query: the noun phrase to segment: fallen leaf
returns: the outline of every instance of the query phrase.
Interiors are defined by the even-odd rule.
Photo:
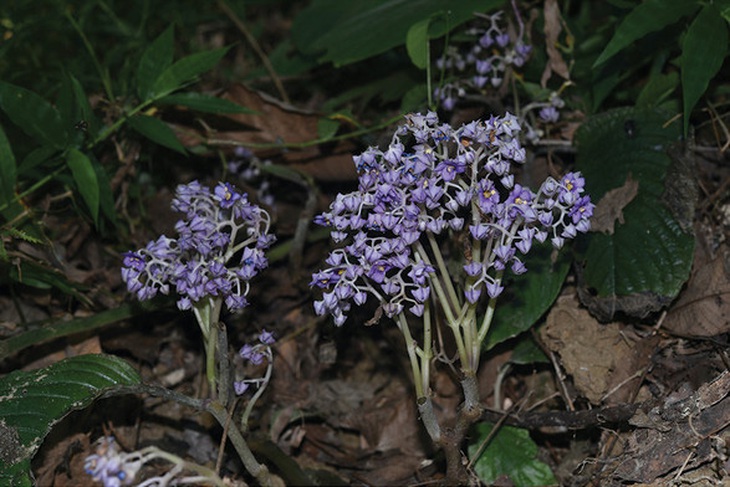
[[[624,223],[623,210],[636,196],[638,192],[639,185],[638,181],[633,180],[630,173],[624,184],[620,187],[607,191],[596,205],[593,216],[591,220],[591,231],[613,234],[616,221],[622,224]]]
[[[701,245],[696,245],[694,268],[686,287],[667,315],[662,325],[665,330],[684,337],[707,337],[716,336],[730,331],[730,250],[723,246],[714,258],[710,258],[703,249]]]
[[[547,83],[553,72],[557,74],[566,80],[570,79],[569,69],[557,47],[559,43],[559,37],[562,30],[562,19],[557,0],[546,0],[544,8],[544,16],[545,22],[544,27],[546,48],[548,56],[548,61],[543,72],[541,79],[541,87],[546,87]]]

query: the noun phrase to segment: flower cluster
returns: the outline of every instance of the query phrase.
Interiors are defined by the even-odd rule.
[[[271,182],[263,173],[261,168],[272,164],[270,160],[261,160],[251,151],[243,147],[239,146],[234,149],[235,158],[229,161],[227,165],[227,169],[231,174],[239,177],[244,181],[255,187],[257,200],[271,208],[275,207],[275,198],[271,191]]]
[[[510,35],[500,24],[501,11],[489,16],[482,16],[488,23],[487,27],[474,28],[467,32],[477,39],[465,53],[455,46],[449,46],[444,54],[437,62],[437,66],[440,70],[452,73],[454,79],[434,91],[444,110],[452,110],[458,98],[464,97],[468,92],[480,92],[487,87],[498,88],[503,82],[508,68],[519,68],[523,66],[531,53],[532,47],[524,42],[522,31],[515,40]]]
[[[124,253],[122,276],[130,292],[135,293],[139,300],[150,299],[159,293],[169,294],[172,288],[179,296],[177,304],[180,309],[189,309],[206,297],[223,300],[230,311],[237,310],[248,304],[246,298],[249,288],[249,280],[269,264],[263,252],[274,242],[274,236],[269,234],[270,217],[267,212],[249,202],[245,193],[240,193],[229,183],[219,183],[213,191],[195,181],[178,187],[171,205],[173,209],[184,214],[184,218],[178,221],[175,226],[179,238],[173,239],[163,235],[138,251]]]
[[[104,487],[120,487],[126,485],[135,485],[139,487],[165,486],[172,485],[222,485],[222,481],[215,472],[205,467],[190,463],[177,456],[159,449],[153,446],[130,452],[122,452],[113,436],[104,436],[97,440],[95,453],[86,457],[84,467],[85,471],[95,481],[103,483]],[[151,462],[160,460],[171,463],[172,467],[162,474],[135,483],[135,478],[143,466]],[[195,472],[193,475],[186,474],[186,469]]]
[[[506,268],[518,274],[527,270],[520,257],[530,251],[534,241],[543,242],[549,239],[558,249],[568,239],[588,230],[594,206],[584,192],[584,181],[580,173],[570,172],[559,180],[548,178],[536,193],[516,182],[510,164],[524,162],[525,152],[518,140],[520,126],[513,114],[472,122],[455,129],[439,122],[437,114],[407,114],[405,124],[399,127],[386,151],[371,147],[354,159],[359,176],[359,188],[354,192],[337,195],[329,210],[316,218],[314,222],[332,228],[331,237],[342,246],[333,250],[326,260],[328,267],[314,274],[311,285],[325,290],[321,299],[314,303],[316,314],[332,314],[337,325],[343,325],[352,302],[361,306],[371,295],[376,298],[386,316],[393,317],[406,309],[420,317],[433,290],[432,283],[449,280],[463,289],[463,299],[472,304],[477,302],[484,291],[492,299],[502,293],[501,276]],[[462,277],[453,277],[443,263],[443,254],[448,255],[448,236],[463,244],[460,251],[466,258]]]
[[[84,469],[87,474],[92,476],[93,481],[102,482],[105,487],[117,487],[125,485],[131,485],[134,481],[136,475],[143,463],[137,461],[129,461],[129,454],[120,451],[119,447],[113,436],[99,438],[96,443],[96,452],[85,459]]]
[[[243,359],[254,365],[261,365],[266,360],[269,362],[269,370],[273,361],[273,355],[270,346],[276,342],[273,333],[263,330],[258,337],[258,343],[252,345],[247,343],[240,349],[239,354]],[[268,382],[270,376],[270,369],[267,373],[264,377],[256,379],[246,379],[238,381],[234,381],[234,389],[237,395],[241,395],[245,393],[252,384],[260,387]]]

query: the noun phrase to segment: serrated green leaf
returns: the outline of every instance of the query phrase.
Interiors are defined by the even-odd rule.
[[[681,62],[681,75],[683,96],[684,120],[684,134],[687,134],[691,112],[702,95],[707,90],[709,83],[718,72],[728,52],[728,27],[716,6],[712,4],[704,6],[690,26],[683,40]]]
[[[213,68],[227,52],[228,48],[220,48],[220,49],[193,54],[181,59],[165,69],[158,77],[152,86],[148,99],[158,99],[168,95],[184,86],[188,83],[194,80],[201,74]]]
[[[50,145],[57,149],[65,148],[68,138],[68,134],[65,128],[58,110],[45,100],[33,92],[6,82],[0,82],[0,107],[7,115],[11,121],[27,134],[35,139],[40,143]]]
[[[638,193],[622,210],[622,221],[616,221],[613,234],[590,233],[583,271],[584,284],[600,298],[614,299],[651,293],[667,301],[675,297],[688,277],[691,266],[694,244],[693,234],[684,232],[662,200],[666,190],[665,178],[672,162],[666,151],[679,139],[681,133],[679,122],[663,126],[670,117],[657,110],[625,108],[603,113],[590,118],[581,127],[576,135],[578,151],[577,166],[585,176],[587,192],[596,203],[607,191],[624,186],[629,174],[638,184]]]
[[[182,154],[186,155],[186,150],[177,138],[171,128],[166,124],[160,120],[154,117],[143,115],[135,115],[128,120],[129,125],[137,132],[152,141]]]
[[[194,92],[180,93],[164,97],[158,100],[157,103],[168,105],[180,105],[200,112],[218,114],[253,114],[257,113],[256,111],[245,107],[229,100]]]
[[[638,5],[624,18],[606,47],[593,64],[595,68],[645,35],[659,30],[678,21],[682,17],[689,15],[700,6],[697,2],[689,0],[646,0]]]
[[[141,383],[140,376],[129,364],[114,356],[96,355],[83,355],[64,360],[48,367],[30,372],[15,371],[0,379],[0,416],[4,430],[0,443],[4,448],[2,462],[6,468],[21,464],[26,467],[53,426],[72,410],[86,407],[101,394],[116,387],[134,385]]]
[[[345,2],[338,0],[315,0],[296,17],[292,30],[292,40],[303,53],[319,55],[320,63],[333,62],[336,67],[368,58],[405,44],[408,31],[413,25],[444,10],[444,2],[440,0],[353,0]],[[503,4],[505,0],[463,0],[449,3],[448,18],[434,18],[428,33],[430,38],[438,38],[451,29],[473,18],[473,13],[494,10]]]
[[[170,26],[148,46],[141,56],[137,70],[136,80],[137,82],[137,92],[141,100],[145,101],[151,98],[153,85],[160,76],[173,62],[174,40],[174,27]]]
[[[77,188],[87,206],[96,225],[98,225],[100,194],[98,181],[95,170],[91,162],[87,156],[76,148],[71,148],[67,153],[66,160],[67,164],[71,170]]]
[[[414,65],[420,69],[425,69],[429,61],[428,56],[428,41],[429,43],[428,32],[429,26],[431,22],[431,18],[427,18],[413,24],[408,30],[406,38],[406,48],[409,56]]]
[[[516,336],[532,327],[549,308],[557,297],[569,270],[569,260],[564,252],[559,254],[556,261],[552,262],[552,248],[547,245],[536,245],[524,260],[528,272],[521,275],[507,277],[506,291],[498,300],[493,323],[486,341],[487,349],[491,349],[498,344]]]
[[[502,426],[494,436],[476,461],[472,458],[478,453],[479,445],[492,433],[493,425],[486,423],[479,423],[476,427],[468,448],[469,456],[474,466],[474,470],[478,477],[487,485],[493,485],[500,476],[507,476],[516,487],[550,486],[558,484],[552,472],[547,464],[537,460],[538,447],[530,437],[528,430],[509,426]]]

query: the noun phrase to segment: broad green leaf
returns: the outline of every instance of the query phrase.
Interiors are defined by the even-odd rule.
[[[683,40],[681,62],[681,74],[683,97],[684,125],[684,134],[687,134],[691,112],[702,95],[707,90],[709,83],[718,72],[728,52],[728,28],[727,23],[721,16],[719,11],[715,5],[709,4],[704,6],[689,28]]]
[[[413,24],[408,30],[406,38],[406,48],[409,56],[414,65],[420,69],[425,69],[429,61],[428,56],[428,44],[429,40],[428,35],[429,26],[431,22],[431,18],[427,18]]]
[[[68,139],[68,135],[57,109],[38,95],[29,90],[4,82],[0,82],[0,108],[5,112],[12,122],[27,134],[42,144],[52,146],[57,149],[64,149]]]
[[[114,356],[96,355],[83,355],[64,360],[46,368],[30,372],[15,371],[0,379],[0,424],[2,429],[0,437],[0,482],[4,485],[16,485],[17,480],[22,480],[21,470],[29,468],[31,459],[36,453],[52,427],[71,411],[87,407],[96,397],[117,387],[135,385],[141,382],[140,376],[128,363]]]
[[[444,2],[440,0],[315,0],[296,17],[292,30],[293,43],[304,53],[318,55],[321,63],[332,62],[337,67],[368,58],[405,44],[408,30],[415,24],[429,18],[444,10]],[[448,18],[434,16],[428,33],[430,38],[438,38],[455,27],[473,18],[473,13],[493,10],[504,4],[504,0],[462,0],[448,3]]]
[[[636,100],[636,107],[658,107],[676,90],[679,85],[679,75],[675,72],[657,73],[651,76],[645,86],[643,87]]]
[[[76,121],[86,124],[84,130],[88,131],[90,138],[94,138],[98,132],[100,127],[100,123],[93,111],[88,98],[81,84],[72,74],[67,74],[71,82],[75,97],[75,100],[78,107],[80,120]]]
[[[158,99],[168,95],[196,79],[201,74],[213,68],[227,52],[228,48],[220,48],[220,49],[193,54],[181,59],[165,69],[156,79],[151,88],[148,99]]]
[[[100,191],[100,198],[99,200],[101,213],[115,226],[118,224],[117,212],[115,208],[114,195],[111,186],[111,182],[107,173],[103,166],[99,162],[92,165],[94,167]]]
[[[159,99],[157,103],[168,105],[180,105],[200,112],[218,114],[228,114],[232,113],[245,114],[255,114],[257,112],[229,100],[194,92],[190,92],[171,95]]]
[[[45,290],[55,288],[67,295],[72,296],[83,302],[88,302],[88,299],[76,288],[81,288],[81,286],[70,282],[61,272],[56,269],[31,260],[21,260],[19,264],[7,267],[7,276],[14,281],[21,284]]]
[[[154,142],[183,154],[186,154],[186,149],[179,141],[170,127],[160,120],[154,117],[143,115],[137,115],[130,118],[128,122],[131,127],[140,134]]]
[[[0,204],[13,202],[15,190],[14,192],[17,175],[16,161],[11,146],[1,125],[0,126]]]
[[[538,346],[530,335],[523,335],[512,350],[512,353],[509,359],[509,363],[519,365],[523,365],[539,363],[549,363],[550,361],[541,348]]]
[[[334,119],[328,118],[320,118],[317,123],[317,128],[318,138],[324,140],[330,139],[332,137],[336,134],[340,126],[339,121]]]
[[[616,32],[603,51],[593,64],[595,68],[645,35],[659,30],[678,21],[682,17],[689,15],[699,7],[698,2],[691,0],[647,0],[637,5],[623,20],[617,28]]]
[[[558,296],[569,269],[569,260],[565,252],[560,252],[554,263],[552,247],[548,245],[536,245],[524,260],[528,272],[521,275],[506,275],[505,293],[499,297],[491,329],[487,337],[487,348],[490,349],[500,343],[516,336],[532,327],[549,308]]]
[[[0,341],[0,360],[6,359],[29,347],[38,345],[59,338],[75,334],[87,332],[142,314],[149,314],[159,308],[161,302],[165,304],[165,300],[155,300],[138,303],[123,304],[116,308],[103,311],[88,317],[77,318],[67,321],[59,321],[34,323],[24,332]]]
[[[87,206],[96,225],[98,225],[100,194],[98,181],[94,167],[88,157],[78,149],[72,148],[67,153],[66,160],[67,164],[71,170],[77,188]]]
[[[45,145],[34,149],[24,157],[18,167],[18,176],[25,176],[32,172],[37,167],[49,161],[59,154],[59,150],[54,147]]]
[[[472,458],[478,453],[479,445],[492,433],[493,425],[486,423],[476,424],[474,435],[472,435],[468,449],[470,459],[473,463],[476,474],[486,485],[492,485],[502,476],[507,476],[515,487],[550,486],[558,484],[549,466],[537,459],[538,447],[530,437],[527,430],[510,426],[502,426],[484,449],[478,459]]]
[[[640,309],[633,309],[640,305],[650,311],[658,309],[675,297],[689,276],[694,246],[694,238],[690,229],[684,229],[675,218],[671,207],[691,205],[695,197],[687,190],[679,194],[672,190],[680,181],[680,175],[666,176],[675,166],[666,151],[680,138],[681,128],[679,123],[664,124],[671,117],[658,110],[625,108],[610,111],[592,117],[583,124],[576,135],[578,150],[577,167],[585,176],[587,193],[598,203],[607,191],[624,186],[629,176],[638,183],[638,191],[633,199],[622,204],[621,219],[615,220],[614,233],[593,233],[589,235],[582,274],[585,287],[596,301],[603,300],[611,309],[601,310],[590,308],[603,319],[610,319],[614,311],[622,309],[631,314],[639,314]]]
[[[137,82],[137,92],[141,100],[145,101],[151,98],[153,85],[160,76],[173,62],[174,40],[174,27],[170,26],[148,46],[141,56],[137,70],[136,80]]]

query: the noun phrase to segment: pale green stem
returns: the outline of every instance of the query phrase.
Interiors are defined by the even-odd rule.
[[[490,328],[496,306],[497,298],[491,298],[488,305],[487,309],[481,323],[477,337],[478,342],[480,345],[485,341],[487,335]],[[500,272],[497,277],[497,283],[501,285],[502,276],[502,272]]]
[[[423,316],[424,334],[421,357],[421,367],[423,379],[423,383],[424,391],[428,392],[430,389],[430,367],[433,354],[432,343],[432,325],[430,309],[430,303],[426,302]]]
[[[265,390],[270,380],[273,369],[273,358],[271,355],[271,349],[269,348],[267,356],[268,364],[265,375],[262,379],[261,385],[248,403],[241,418],[241,428],[243,433],[248,432],[248,421],[254,406]]]
[[[451,299],[453,309],[458,309],[461,304],[454,286],[453,280],[449,278],[449,273],[443,258],[442,254],[433,234],[431,232],[427,232],[427,237],[439,269],[441,275],[445,282],[445,286],[449,296]]]
[[[425,394],[420,367],[417,354],[417,345],[411,335],[409,327],[405,316],[402,313],[398,315],[397,324],[401,332],[404,337],[414,379],[414,383],[416,390],[416,394],[418,398],[425,397]]]
[[[447,321],[451,323],[455,321],[454,309],[452,309],[450,302],[441,284],[439,276],[438,275],[434,277],[431,277],[430,282],[444,311]],[[428,256],[420,242],[415,242],[416,250],[423,261],[425,263],[430,266],[433,266]]]

